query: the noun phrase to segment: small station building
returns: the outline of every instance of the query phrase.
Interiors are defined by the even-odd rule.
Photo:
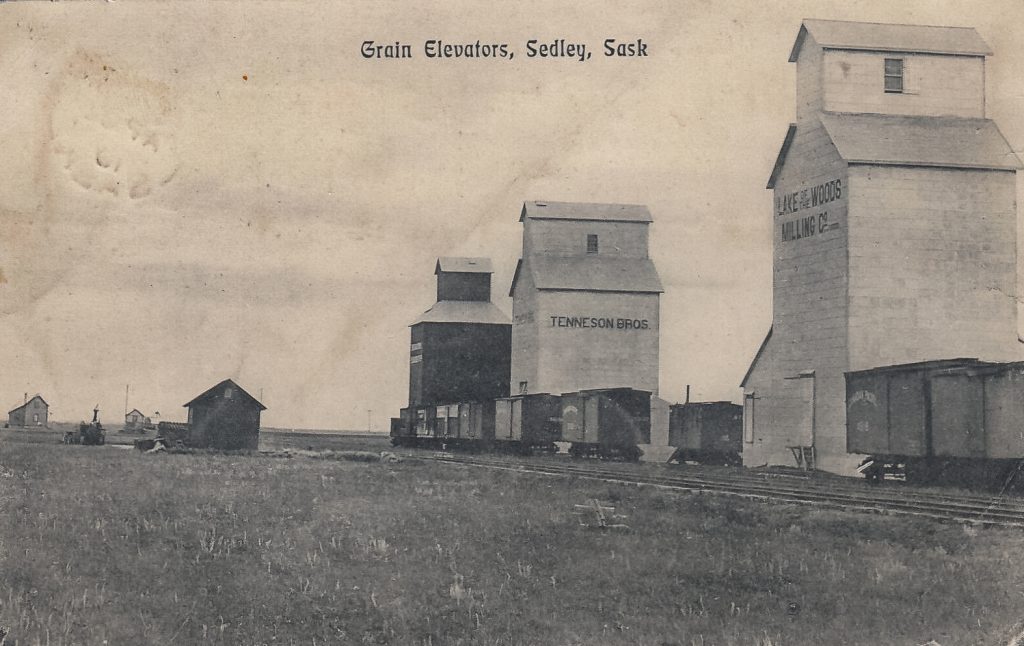
[[[796,64],[796,121],[789,126],[766,188],[773,191],[773,321],[744,379],[744,463],[748,465],[809,463],[824,470],[850,473],[863,456],[847,454],[844,372],[965,356],[1001,362],[1018,358],[1016,298],[1016,173],[1021,164],[994,122],[985,116],[985,65],[991,49],[973,28],[804,20],[788,60]]]
[[[409,408],[467,402],[481,402],[509,395],[511,323],[506,314],[491,302],[491,286],[492,266],[489,258],[442,257],[434,264],[437,281],[436,303],[411,324]]]
[[[523,223],[523,247],[510,290],[513,306],[511,385],[513,394],[543,393],[560,394],[590,389],[625,387],[657,393],[659,385],[660,294],[663,290],[657,270],[648,253],[649,229],[653,220],[645,205],[572,203],[537,201],[524,203],[519,220]]]

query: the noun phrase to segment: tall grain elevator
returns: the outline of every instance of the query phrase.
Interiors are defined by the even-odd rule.
[[[744,463],[749,466],[813,461],[821,469],[849,474],[860,458],[847,454],[844,372],[893,364],[967,356],[996,361],[1018,359],[1016,300],[1016,173],[1021,164],[985,109],[985,63],[992,51],[973,28],[896,25],[804,20],[788,60],[796,64],[796,121],[789,127],[766,188],[773,190],[773,323],[744,378]]]
[[[506,315],[491,302],[491,283],[492,267],[489,258],[462,258],[442,257],[436,261],[437,291],[436,303],[411,324],[409,407],[491,400],[509,395],[511,323]]]
[[[645,205],[539,202],[525,202],[519,219],[523,224],[523,249],[510,290],[513,303],[511,386],[513,393],[544,393],[559,394],[588,389],[625,387],[657,393],[659,384],[659,310],[662,287],[656,268],[648,255],[649,227],[653,219]]]

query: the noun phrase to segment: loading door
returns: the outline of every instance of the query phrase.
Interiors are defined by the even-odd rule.
[[[511,438],[514,440],[521,440],[523,432],[522,426],[523,420],[523,399],[519,398],[511,401]]]
[[[753,443],[754,439],[755,419],[755,411],[756,393],[745,394],[744,400],[743,413],[743,438],[745,443]]]
[[[791,432],[790,438],[791,446],[814,447],[814,421],[815,376],[813,372],[807,372],[795,377],[786,379],[788,399],[788,407],[790,408]]]

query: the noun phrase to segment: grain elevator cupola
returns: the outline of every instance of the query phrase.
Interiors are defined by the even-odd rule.
[[[435,264],[437,302],[411,324],[409,403],[411,407],[486,400],[509,395],[511,323],[505,314],[491,302],[491,261],[487,258],[440,257]]]
[[[435,268],[435,274],[437,278],[437,301],[479,301],[490,302],[492,266],[489,258],[465,258],[443,257],[438,259]]]
[[[660,278],[648,251],[651,214],[644,205],[536,201],[524,203],[520,216],[523,227],[523,251],[509,292],[513,299],[512,362],[512,390],[517,393],[565,393],[587,389],[624,387],[657,393],[659,384]]]

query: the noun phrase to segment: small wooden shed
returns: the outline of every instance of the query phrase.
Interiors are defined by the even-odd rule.
[[[259,440],[260,414],[266,407],[231,379],[226,379],[196,397],[185,405],[188,409],[188,421],[190,428],[190,445],[199,448],[213,448],[225,450],[257,449]]]

